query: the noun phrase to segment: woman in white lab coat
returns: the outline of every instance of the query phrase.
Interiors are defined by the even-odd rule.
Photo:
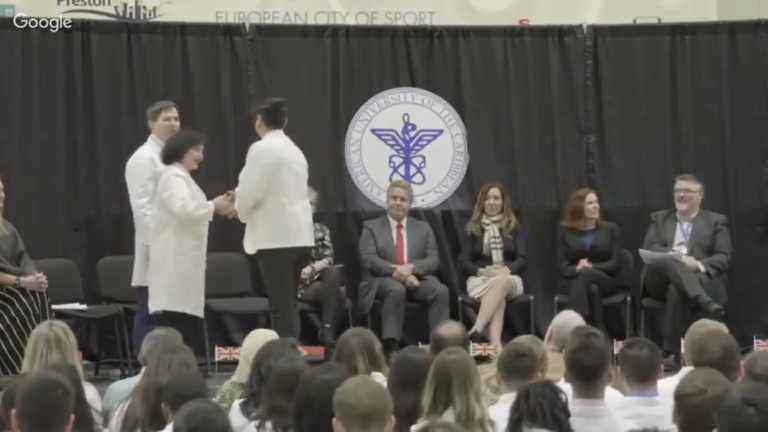
[[[204,136],[194,131],[182,130],[167,140],[161,154],[162,162],[167,166],[160,176],[156,191],[150,227],[151,231],[148,300],[150,314],[156,315],[158,325],[177,329],[182,335],[185,343],[198,354],[203,354],[201,320],[204,314],[205,288],[205,274],[209,225],[215,213],[228,215],[233,209],[234,202],[226,193],[210,201],[189,173],[197,168],[203,159]]]

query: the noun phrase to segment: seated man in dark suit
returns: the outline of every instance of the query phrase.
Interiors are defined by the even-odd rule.
[[[359,244],[362,264],[366,273],[360,286],[360,301],[362,312],[368,314],[375,299],[382,301],[382,337],[385,351],[390,356],[399,349],[405,313],[406,298],[423,303],[428,307],[430,330],[434,329],[443,321],[449,319],[450,308],[448,288],[439,281],[435,275],[440,265],[435,235],[427,223],[407,216],[414,196],[411,184],[397,179],[387,189],[387,215],[365,222]]]
[[[662,260],[645,267],[644,290],[646,295],[667,304],[665,323],[663,348],[669,355],[665,362],[665,367],[673,367],[679,363],[680,345],[681,336],[693,319],[691,313],[695,305],[710,318],[722,320],[724,315],[723,305],[726,299],[725,285],[732,248],[726,216],[700,208],[705,186],[692,174],[683,174],[676,178],[674,188],[675,208],[654,212],[651,217],[651,221],[642,248],[657,252],[677,252],[683,254],[682,261]]]

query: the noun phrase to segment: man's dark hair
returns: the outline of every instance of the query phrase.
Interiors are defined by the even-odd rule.
[[[585,336],[590,336],[604,338],[603,333],[598,329],[592,326],[586,325],[580,325],[573,329],[569,338],[569,342],[574,341],[581,338]]]
[[[268,128],[274,130],[279,130],[285,127],[287,120],[287,108],[286,101],[281,98],[268,98],[257,102],[252,111],[252,115],[254,119],[260,116],[264,125]]]
[[[156,102],[147,108],[146,114],[148,120],[153,121],[157,121],[162,114],[169,111],[174,110],[174,109],[178,111],[178,106],[174,102],[167,100]]]
[[[333,396],[336,390],[351,376],[346,367],[337,363],[329,362],[312,368],[304,374],[300,382],[294,401],[294,432],[333,432]]]
[[[699,185],[702,193],[704,192],[704,185],[702,181],[696,176],[694,174],[688,173],[684,173],[675,177],[675,182],[681,181],[693,183]]]
[[[747,380],[757,382],[761,382],[768,385],[768,351],[756,351],[747,356],[743,364],[744,372],[744,380]]]
[[[539,361],[533,348],[525,344],[518,342],[509,342],[502,350],[497,359],[497,371],[499,376],[508,388],[512,390],[514,386],[524,384],[534,380],[539,370]]]
[[[744,381],[736,384],[716,411],[717,432],[761,432],[768,429],[768,385],[758,382]]]
[[[72,423],[75,404],[75,391],[65,377],[56,372],[45,370],[25,377],[16,395],[15,402],[15,416],[18,429],[24,432],[63,432]],[[40,408],[44,407],[43,413]]]
[[[449,320],[443,322],[436,326],[432,333],[430,343],[430,352],[433,356],[437,356],[441,352],[448,348],[453,347],[461,348],[469,352],[470,346],[470,341],[466,327],[458,321]]]
[[[187,403],[178,410],[173,419],[173,432],[233,432],[232,425],[227,415],[222,408],[217,405],[209,399],[197,399]]]
[[[689,432],[712,431],[715,427],[715,413],[730,391],[732,384],[723,374],[716,370],[706,367],[696,367],[681,379],[674,391],[674,410],[678,432]]]
[[[625,340],[621,349],[618,355],[618,361],[621,371],[629,385],[647,385],[654,384],[658,381],[662,358],[662,354],[657,345],[647,338],[639,337],[632,337]]]
[[[201,133],[191,130],[182,130],[168,138],[161,152],[161,156],[162,162],[166,165],[170,165],[181,161],[186,153],[190,150],[199,145],[203,145],[207,142],[207,138]]]
[[[526,385],[520,389],[510,409],[507,432],[524,432],[533,428],[544,430],[566,432],[573,432],[570,422],[571,414],[568,405],[568,398],[564,391],[556,384],[549,380],[540,380]]]
[[[409,432],[412,426],[417,423],[421,415],[421,400],[430,368],[433,362],[433,357],[431,353],[418,346],[408,346],[396,354],[392,359],[387,377],[387,387],[393,403],[393,413],[395,417],[395,432]]]
[[[719,331],[710,331],[703,337],[697,340],[690,348],[690,352],[691,366],[695,368],[704,367],[715,369],[721,373],[732,382],[736,382],[740,376],[742,367],[741,362],[741,354],[739,344],[732,335]]]
[[[602,333],[598,331],[586,331],[582,334],[576,332],[577,328],[566,346],[564,351],[565,375],[572,385],[578,385],[594,386],[601,383],[610,369],[612,361],[612,351]]]
[[[198,372],[179,372],[170,374],[161,384],[159,388],[161,403],[165,405],[172,414],[177,412],[184,404],[192,400],[210,398],[209,389],[204,377]]]

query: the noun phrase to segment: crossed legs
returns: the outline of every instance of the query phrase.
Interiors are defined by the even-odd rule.
[[[480,306],[477,319],[469,332],[472,333],[482,333],[487,328],[488,339],[490,343],[498,346],[502,345],[502,334],[507,300],[509,300],[522,294],[522,282],[520,278],[513,275],[507,276],[498,276],[493,278],[489,281],[490,286],[480,298]]]

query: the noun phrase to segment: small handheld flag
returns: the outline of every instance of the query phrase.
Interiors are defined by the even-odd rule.
[[[239,360],[240,356],[240,347],[223,347],[215,346],[215,362],[224,361],[228,361]]]
[[[763,351],[768,351],[768,340],[764,340],[755,338],[753,338],[753,350],[754,352]]]
[[[474,357],[485,357],[489,356],[493,354],[498,354],[500,350],[498,346],[491,344],[484,343],[480,344],[476,344],[472,343],[470,349],[470,354]]]

